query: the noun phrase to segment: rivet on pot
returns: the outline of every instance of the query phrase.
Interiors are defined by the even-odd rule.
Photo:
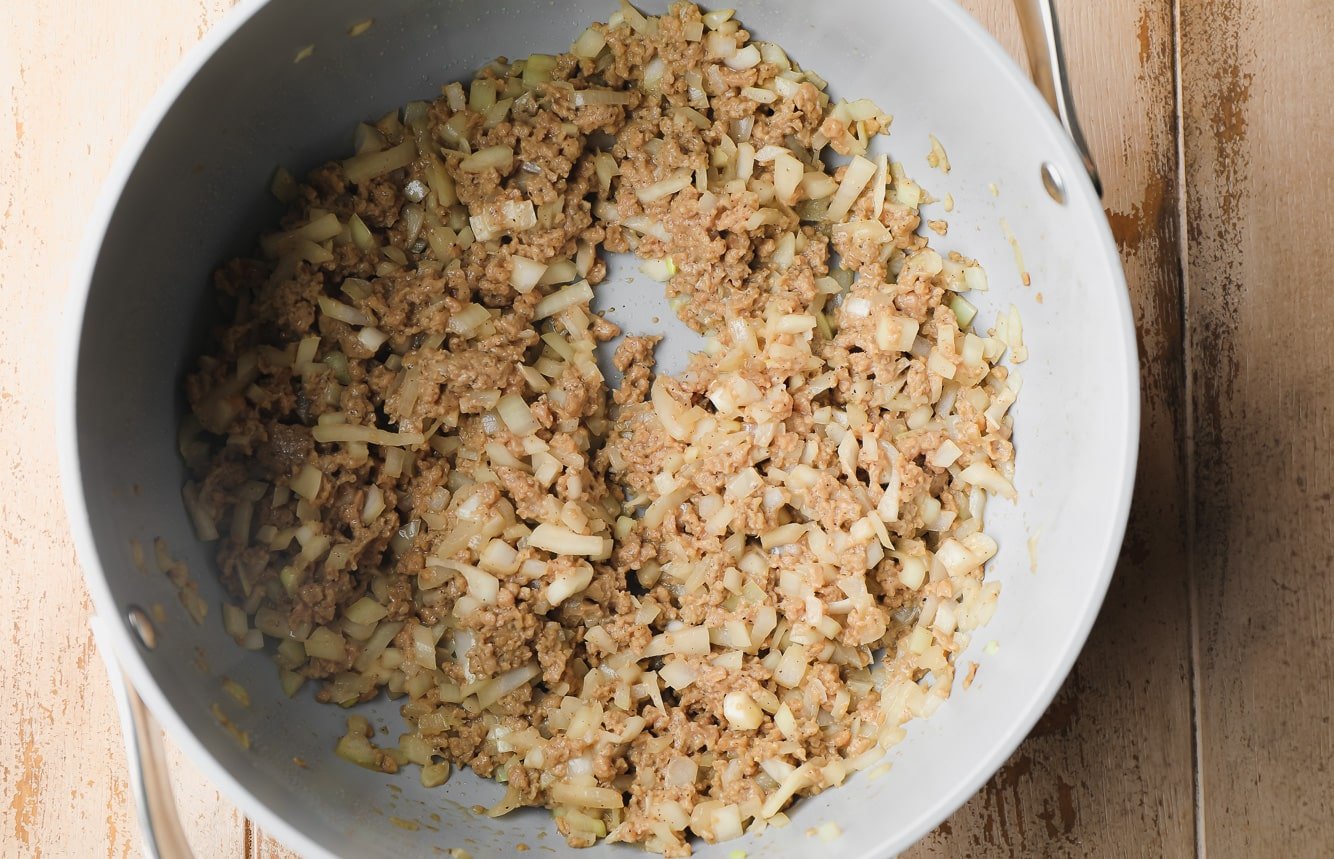
[[[1041,166],[1041,177],[1043,185],[1050,197],[1059,204],[1064,205],[1066,201],[1064,182],[1055,165],[1050,162],[1043,162]]]
[[[155,649],[157,644],[155,628],[146,612],[141,608],[135,605],[131,605],[126,612],[127,621],[131,629],[142,646],[149,650]]]

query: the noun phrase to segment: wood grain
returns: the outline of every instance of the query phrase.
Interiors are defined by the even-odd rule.
[[[1287,856],[1324,857],[1334,852],[1331,704],[1334,700],[1334,584],[1330,517],[1334,478],[1330,439],[1334,426],[1334,352],[1328,344],[1329,272],[1334,263],[1334,173],[1329,163],[1334,126],[1330,105],[1334,66],[1334,6],[1326,2],[1261,3],[1256,0],[1181,3],[1181,62],[1188,240],[1187,269],[1194,477],[1192,546],[1197,652],[1201,808],[1200,832],[1210,852],[1223,856],[1268,855],[1281,844]]]
[[[121,8],[62,0],[58,2],[6,4],[0,34],[0,151],[11,155],[0,161],[0,319],[0,468],[0,567],[6,579],[1,602],[7,622],[0,648],[0,852],[5,857],[133,856],[140,853],[116,715],[107,678],[85,622],[90,608],[66,530],[52,436],[53,346],[65,334],[60,319],[70,263],[93,197],[131,125],[169,70],[230,2],[162,3],[148,16]],[[179,768],[179,804],[197,839],[223,845],[235,857],[244,824],[193,771]]]
[[[1085,130],[1105,185],[1104,199],[1126,272],[1139,335],[1143,393],[1140,458],[1132,516],[1117,573],[1096,627],[1070,678],[1028,739],[983,790],[909,855],[914,857],[1078,855],[1091,856],[1183,856],[1194,849],[1186,558],[1183,543],[1186,477],[1180,441],[1184,408],[1177,194],[1173,4],[1165,0],[1138,0],[1116,4],[1058,3],[1070,74]],[[1002,40],[1016,25],[1008,2],[965,3]]]
[[[1071,78],[1107,189],[1105,200],[1130,283],[1143,361],[1143,441],[1132,522],[1109,600],[1075,671],[1034,733],[982,792],[911,852],[911,856],[1241,856],[1334,854],[1331,703],[1334,699],[1334,643],[1331,508],[1334,491],[1334,351],[1323,344],[1334,252],[1331,97],[1334,93],[1334,6],[1324,0],[1133,0],[1112,4],[1060,0]],[[232,0],[179,0],[135,7],[47,0],[8,6],[0,25],[0,150],[13,155],[0,163],[0,319],[0,470],[0,568],[9,574],[1,603],[11,621],[0,645],[0,857],[131,856],[140,852],[110,688],[84,621],[89,609],[64,523],[51,430],[52,355],[72,252],[94,192],[137,115],[176,60],[230,7]],[[291,859],[292,854],[246,822],[174,749],[173,781],[192,845],[201,859]],[[1009,0],[965,0],[964,4],[1018,57],[1021,44]]]

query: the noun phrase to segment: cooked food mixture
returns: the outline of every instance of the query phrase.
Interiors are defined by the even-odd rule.
[[[194,476],[183,495],[201,537],[217,541],[228,631],[249,648],[273,647],[288,693],[315,679],[320,700],[347,707],[384,693],[401,700],[405,729],[396,746],[376,745],[365,720],[355,716],[337,749],[346,759],[391,773],[415,763],[426,786],[441,784],[455,764],[507,785],[493,816],[527,804],[548,807],[571,845],[630,841],[670,856],[689,855],[692,836],[713,842],[785,822],[784,808],[875,763],[911,718],[929,715],[951,692],[955,654],[992,612],[999,587],[982,576],[998,546],[982,529],[989,495],[1013,497],[1010,407],[1019,386],[997,360],[1023,347],[1017,318],[977,334],[966,292],[987,287],[976,262],[932,249],[918,230],[924,191],[869,143],[891,120],[871,101],[832,102],[821,79],[723,13],[680,2],[659,18],[625,7],[585,30],[568,53],[491,62],[472,80],[357,129],[355,155],[317,168],[302,184],[281,173],[273,190],[290,204],[278,230],[262,237],[255,257],[230,260],[215,275],[229,317],[186,385],[191,407],[181,445]],[[637,255],[700,339],[684,373],[654,375],[654,332],[629,332],[613,350],[619,385],[608,385],[596,357],[621,331],[590,307],[610,252]]]

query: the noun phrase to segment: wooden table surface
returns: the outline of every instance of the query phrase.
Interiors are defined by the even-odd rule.
[[[908,855],[925,856],[1334,856],[1334,733],[1329,716],[1334,697],[1334,350],[1327,336],[1334,307],[1334,3],[1329,0],[1063,0],[1060,4],[1075,92],[1106,187],[1105,202],[1132,290],[1143,368],[1143,437],[1134,509],[1117,576],[1087,647],[1056,701],[1025,743],[982,791]],[[0,854],[7,857],[134,855],[140,851],[110,688],[85,622],[90,608],[66,530],[52,436],[52,374],[70,263],[93,196],[132,123],[170,68],[231,6],[230,0],[164,0],[134,5],[47,0],[7,4],[0,20],[0,152],[0,234],[0,560],[7,627],[0,644]],[[291,856],[242,817],[175,751],[175,789],[199,857]],[[1017,56],[1018,28],[1008,0],[968,0],[965,4]]]

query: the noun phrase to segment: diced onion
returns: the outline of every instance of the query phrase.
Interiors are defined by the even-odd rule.
[[[352,424],[329,424],[316,426],[311,432],[315,441],[322,443],[343,442],[341,443],[358,442],[389,446],[414,447],[423,443],[425,437],[420,433],[395,433],[374,428]]]
[[[698,678],[698,670],[693,666],[683,660],[673,660],[664,664],[658,673],[663,682],[669,687],[677,691],[681,691],[694,683]]]
[[[534,530],[527,540],[530,546],[558,554],[592,556],[600,555],[603,550],[603,538],[595,535],[579,535],[561,526],[549,523],[541,523]]]
[[[319,492],[324,474],[315,466],[309,464],[304,466],[295,478],[291,481],[290,486],[293,492],[308,500],[313,500]]]
[[[388,340],[388,335],[378,329],[372,327],[362,328],[358,335],[357,339],[368,349],[373,352],[378,351],[381,346]]]
[[[1017,500],[1017,493],[1012,483],[993,468],[983,463],[973,463],[961,471],[958,477],[965,482],[1002,496],[1011,500]]]
[[[593,570],[591,566],[586,563],[581,563],[571,569],[553,577],[552,581],[547,588],[544,595],[548,603],[553,606],[559,605],[571,597],[580,593],[588,587],[592,580]]]
[[[599,809],[618,809],[624,807],[624,797],[620,792],[607,788],[569,784],[564,782],[557,782],[551,786],[552,800],[560,804]]]
[[[345,610],[344,615],[347,619],[360,624],[373,624],[385,618],[388,614],[388,610],[370,597],[363,597]]]
[[[694,179],[693,171],[688,169],[682,169],[675,172],[669,177],[636,190],[636,195],[640,201],[646,203],[653,202],[676,193],[691,185]]]
[[[374,178],[410,165],[417,155],[416,142],[410,138],[397,145],[382,151],[363,154],[343,161],[342,166],[345,176],[355,184],[362,184]]]
[[[370,319],[361,311],[326,296],[320,296],[319,303],[321,310],[325,315],[351,325],[362,326],[370,324]]]
[[[341,233],[343,227],[335,213],[328,213],[312,220],[303,226],[284,233],[267,235],[261,238],[261,248],[269,257],[278,257],[295,249],[305,242],[320,243],[336,237]]]
[[[807,651],[805,646],[798,644],[792,644],[785,650],[774,673],[774,679],[779,685],[791,688],[799,685],[807,670]]]
[[[346,644],[343,636],[327,627],[321,626],[313,630],[303,644],[305,652],[310,657],[342,662],[346,654]]]
[[[580,272],[575,263],[569,260],[559,260],[548,265],[538,282],[538,286],[546,286],[571,282],[577,278],[587,275],[587,269]]]
[[[724,58],[725,65],[734,70],[742,70],[752,68],[761,62],[761,56],[759,50],[753,45],[747,45],[737,50],[730,56]]]
[[[810,780],[810,771],[813,767],[813,762],[807,762],[787,776],[777,789],[767,797],[761,808],[759,817],[764,818],[774,817],[795,794],[799,790],[808,785]]]
[[[573,104],[577,107],[607,105],[626,105],[631,103],[632,97],[630,93],[612,90],[587,89],[585,90],[577,90],[572,93]]]
[[[763,714],[759,706],[747,692],[741,691],[734,691],[726,694],[723,700],[723,712],[730,725],[739,730],[754,730],[762,724]]]
[[[606,45],[605,36],[596,28],[590,27],[581,34],[572,45],[571,51],[575,56],[586,59],[595,59]]]
[[[830,204],[826,217],[830,221],[840,221],[846,215],[857,198],[865,188],[877,171],[874,163],[857,155],[847,167],[842,181]]]
[[[541,673],[540,667],[534,663],[530,663],[507,671],[495,678],[477,693],[478,703],[483,709],[488,708],[497,701],[525,685]]]
[[[525,436],[530,435],[540,427],[534,419],[527,403],[519,395],[508,395],[502,397],[497,404],[497,412],[510,431],[519,436]]]
[[[536,210],[530,200],[503,200],[497,207],[495,212],[470,216],[469,223],[474,236],[479,241],[489,241],[507,233],[520,232],[533,228],[537,223]]]
[[[710,32],[703,38],[708,57],[719,59],[729,59],[735,56],[737,52],[736,41],[731,35],[717,32]]]
[[[709,633],[706,627],[699,626],[679,629],[655,635],[641,655],[641,658],[671,654],[687,656],[696,656],[707,655],[710,651]]]
[[[804,165],[795,157],[788,152],[782,151],[773,161],[775,195],[783,204],[791,205],[795,202],[797,190],[801,187],[804,176]]]
[[[491,169],[497,170],[503,174],[508,173],[512,168],[515,154],[511,148],[501,145],[496,145],[479,150],[465,158],[459,163],[459,169],[464,172],[481,172]]]
[[[548,268],[546,264],[523,256],[515,255],[510,258],[511,268],[510,283],[518,293],[525,294],[538,285]]]
[[[538,320],[547,318],[561,312],[570,307],[586,303],[592,300],[593,296],[592,288],[587,281],[580,281],[542,298],[534,308],[534,318]]]

